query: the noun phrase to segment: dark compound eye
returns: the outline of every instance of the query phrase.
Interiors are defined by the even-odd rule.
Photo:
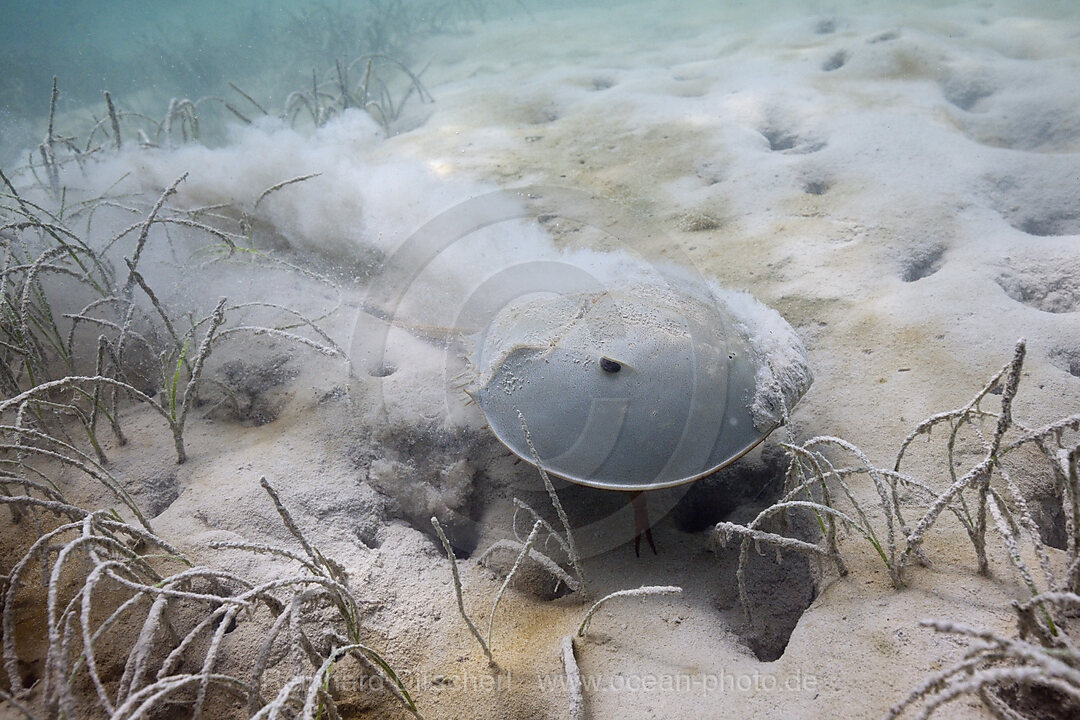
[[[602,370],[609,373],[616,373],[620,371],[622,367],[621,364],[616,361],[606,357],[601,357],[599,363]]]

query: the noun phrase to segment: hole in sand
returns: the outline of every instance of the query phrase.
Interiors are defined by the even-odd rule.
[[[1016,449],[1003,458],[1003,464],[1022,494],[1032,518],[1038,528],[1041,541],[1051,547],[1063,550],[1067,547],[1066,523],[1062,499],[1055,476],[1054,469],[1044,454],[1034,445],[1026,445]]]
[[[839,69],[845,65],[849,57],[846,51],[840,50],[829,56],[823,63],[821,67],[823,71],[830,72]]]
[[[1052,212],[1042,216],[1031,216],[1023,218],[1016,227],[1027,234],[1044,237],[1075,234],[1080,233],[1080,213],[1065,211]]]
[[[1056,313],[1066,313],[1080,310],[1080,259],[1061,259],[1013,260],[995,279],[997,283],[1013,300],[1045,312]]]
[[[1058,347],[1050,351],[1049,356],[1051,364],[1058,368],[1067,372],[1075,377],[1080,378],[1080,348],[1072,348]]]
[[[825,142],[801,136],[791,130],[775,126],[770,126],[759,130],[768,142],[770,151],[788,152],[795,154],[808,154],[816,152],[827,146]]]
[[[431,538],[442,550],[430,521],[432,516],[437,516],[459,559],[467,558],[475,551],[479,538],[477,519],[483,514],[487,495],[476,487],[488,481],[480,469],[485,467],[489,456],[505,451],[494,437],[471,429],[421,428],[413,426],[393,426],[379,432],[376,441],[363,453],[350,458],[363,475],[367,486],[387,500],[384,519],[400,519]]]
[[[945,249],[943,245],[936,244],[919,248],[913,248],[909,255],[901,261],[900,278],[905,282],[914,282],[934,274],[940,269]]]
[[[774,128],[768,128],[761,131],[761,133],[768,141],[770,150],[775,151],[780,151],[789,150],[795,147],[798,140],[797,136],[785,130]]]
[[[223,364],[221,370],[224,380],[222,386],[223,394],[211,412],[225,409],[229,419],[256,426],[262,426],[277,419],[287,399],[282,387],[299,374],[299,370],[289,367],[290,354],[278,354],[251,362],[240,359],[231,360]]]
[[[1041,683],[1036,679],[1029,685],[1016,684],[993,688],[989,691],[1017,713],[1016,717],[1036,719],[1075,718],[1080,717],[1080,702],[1060,691]]]
[[[971,111],[980,100],[994,94],[995,88],[989,84],[989,81],[981,77],[964,74],[958,74],[948,78],[942,85],[942,91],[945,98],[950,104],[964,111]]]
[[[900,37],[899,31],[892,30],[883,32],[871,38],[867,42],[870,44],[874,44],[893,41]]]
[[[803,187],[805,193],[813,195],[824,195],[830,189],[831,185],[827,180],[812,180],[806,182]]]
[[[990,207],[995,210],[1014,228],[1029,235],[1040,237],[1080,235],[1080,198],[1075,180],[1075,167],[1058,156],[1051,158],[1030,156],[1016,172],[986,176],[984,193]]]
[[[530,595],[542,601],[551,601],[570,594],[570,588],[556,578],[538,562],[530,557],[518,569],[511,582],[511,586],[520,592]],[[517,557],[516,551],[508,546],[494,550],[483,559],[483,565],[491,570],[501,579],[505,579],[513,567]]]
[[[736,575],[740,543],[736,542],[718,551],[717,592],[712,601],[741,640],[761,661],[770,662],[781,657],[797,623],[816,595],[815,577],[807,557],[785,552],[778,564],[775,552],[767,551],[762,555],[750,550],[745,574],[746,588],[752,609],[752,618],[747,622],[740,605]],[[693,484],[672,511],[672,520],[676,527],[686,532],[702,532],[721,520],[745,524],[782,495],[787,459],[780,446],[768,444],[759,455],[753,454]],[[817,540],[817,530],[809,517],[793,516],[787,528],[764,528],[812,542]]]
[[[966,110],[964,104],[970,102],[976,112],[953,118],[965,133],[973,141],[989,146],[1044,153],[1072,153],[1080,150],[1080,105],[1072,93],[1062,96],[1051,89],[1036,86],[1031,89],[1007,93],[1004,89],[995,93],[993,98],[981,103],[979,100],[990,95],[990,90],[976,85],[970,88],[960,88],[954,97],[956,106]]]
[[[391,376],[398,370],[394,365],[387,363],[381,363],[373,368],[369,373],[371,377],[379,377],[379,378]]]
[[[124,483],[126,489],[132,497],[138,507],[151,519],[155,518],[165,511],[179,496],[180,492],[179,480],[175,472],[163,470]]]
[[[26,662],[20,659],[17,663],[17,668],[24,687],[31,688],[38,683],[42,676],[42,671],[44,667],[44,660],[37,660],[30,662]],[[47,635],[47,629],[43,632]]]
[[[717,553],[719,560],[717,593],[713,602],[740,640],[763,662],[771,662],[781,657],[800,618],[816,597],[816,581],[810,559],[803,554],[788,552],[778,555],[774,549],[766,549],[760,554],[751,546],[748,553],[744,579],[751,617],[746,619],[739,598],[737,576],[739,543],[735,542]],[[819,538],[812,515],[794,512],[785,527],[781,527],[779,518],[765,523],[759,527],[768,532],[777,532],[809,542],[816,542]],[[762,503],[742,507],[726,519],[742,524],[750,522],[767,504]]]

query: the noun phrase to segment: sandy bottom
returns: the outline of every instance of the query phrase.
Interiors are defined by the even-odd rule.
[[[1033,427],[1080,409],[1080,185],[1080,100],[1075,91],[1080,21],[1042,18],[989,2],[898,12],[853,10],[813,16],[685,9],[676,3],[649,3],[608,10],[551,11],[478,25],[467,36],[435,38],[424,49],[433,61],[425,77],[435,103],[409,105],[400,135],[372,144],[370,123],[348,115],[296,147],[248,158],[246,187],[263,187],[290,174],[324,172],[318,181],[281,192],[265,220],[297,247],[333,243],[337,253],[388,258],[413,231],[460,201],[502,188],[526,188],[517,221],[490,232],[525,232],[531,240],[500,253],[474,252],[468,267],[454,267],[445,304],[460,308],[475,287],[536,250],[619,253],[691,267],[778,310],[803,337],[816,381],[793,415],[793,437],[840,436],[889,468],[901,441],[923,417],[965,404],[1026,337],[1029,349],[1014,414]],[[589,607],[578,594],[564,595],[535,567],[505,593],[494,621],[492,669],[457,612],[449,565],[426,520],[439,513],[462,559],[465,605],[482,630],[513,553],[475,561],[490,544],[513,535],[515,496],[556,522],[536,471],[504,452],[478,414],[445,389],[454,354],[414,325],[444,323],[447,308],[420,308],[381,356],[369,348],[381,321],[360,310],[369,282],[344,290],[342,310],[325,323],[330,334],[353,349],[360,378],[350,384],[340,364],[267,341],[216,356],[213,371],[247,387],[247,416],[198,412],[187,432],[190,460],[175,466],[168,431],[149,409],[128,412],[129,445],[104,448],[140,503],[152,509],[155,530],[199,558],[263,578],[283,571],[263,558],[203,549],[213,539],[292,543],[258,482],[266,475],[314,542],[346,568],[355,591],[369,602],[364,620],[370,640],[399,671],[426,718],[564,718],[568,708],[560,646]],[[681,586],[682,595],[614,600],[576,643],[588,718],[719,717],[879,717],[928,675],[961,658],[965,644],[918,626],[923,618],[955,620],[1010,635],[1015,623],[1010,601],[1026,593],[995,540],[989,577],[978,575],[969,541],[950,517],[927,542],[932,567],[911,568],[897,591],[870,545],[855,536],[841,540],[850,573],[794,555],[753,555],[748,576],[754,615],[743,618],[734,582],[738,547],[716,548],[708,530],[718,520],[749,521],[782,482],[782,431],[718,478],[649,497],[658,553],[633,553],[631,512],[624,496],[556,483],[578,535],[591,596],[644,585]],[[178,202],[200,203],[229,194],[201,155],[179,152],[138,162],[133,180],[152,188],[190,168]],[[264,294],[312,309],[334,302],[318,286],[290,276],[288,282],[230,286],[227,277],[213,281],[236,297]],[[388,693],[364,689],[358,675],[349,701],[355,717],[409,717]],[[928,449],[909,468],[940,488],[948,482],[947,467]],[[349,177],[367,166],[373,175],[356,208],[348,199]],[[988,717],[977,700],[956,701],[948,717]],[[107,496],[73,486],[72,498],[108,504]],[[215,158],[263,142],[250,133]],[[853,489],[870,504],[875,490],[864,477]],[[386,167],[401,170],[373,191]]]

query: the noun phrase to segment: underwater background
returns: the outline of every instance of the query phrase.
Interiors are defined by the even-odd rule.
[[[527,21],[526,5],[513,2],[414,0],[295,2],[247,0],[197,0],[182,3],[130,0],[111,2],[50,0],[43,2],[5,2],[0,5],[0,156],[7,162],[36,137],[47,108],[52,77],[57,75],[62,92],[58,110],[62,112],[99,103],[105,89],[127,106],[146,111],[168,103],[170,98],[228,94],[230,80],[267,100],[309,84],[312,71],[323,73],[337,61],[349,61],[367,53],[386,53],[405,62],[437,62],[437,58],[414,57],[419,41],[431,34],[468,32],[469,23],[512,11]]]
[[[6,0],[0,4],[0,161],[9,166],[14,156],[41,139],[52,77],[57,75],[61,91],[59,112],[98,105],[105,89],[128,108],[157,113],[173,97],[225,96],[232,81],[265,102],[307,85],[313,70],[323,75],[337,61],[346,62],[368,53],[386,53],[420,71],[429,64],[438,67],[441,58],[420,48],[422,40],[430,35],[474,33],[474,23],[507,15],[517,24],[534,24],[546,10],[582,8],[584,12],[609,11],[610,27],[632,34],[653,35],[628,20],[641,10],[633,3],[605,0],[534,2],[523,0],[331,0],[316,2],[273,0],[191,0],[182,3],[130,0],[104,2],[64,0],[21,2]],[[917,17],[920,7],[942,9],[966,3],[905,2],[902,7],[890,2],[794,2],[787,0],[756,2],[688,1],[670,4],[673,13],[700,14],[703,9],[721,31],[731,15],[763,27],[787,19],[827,17],[846,12],[898,11]],[[991,3],[999,11],[1050,19],[1076,15],[1076,4],[1067,0]],[[667,40],[673,47],[687,40],[675,32]],[[543,58],[523,54],[519,61],[543,63]]]

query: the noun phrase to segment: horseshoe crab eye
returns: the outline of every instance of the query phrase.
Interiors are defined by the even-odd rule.
[[[601,356],[599,363],[601,369],[608,373],[617,373],[622,369],[622,365],[618,362],[607,357]]]

